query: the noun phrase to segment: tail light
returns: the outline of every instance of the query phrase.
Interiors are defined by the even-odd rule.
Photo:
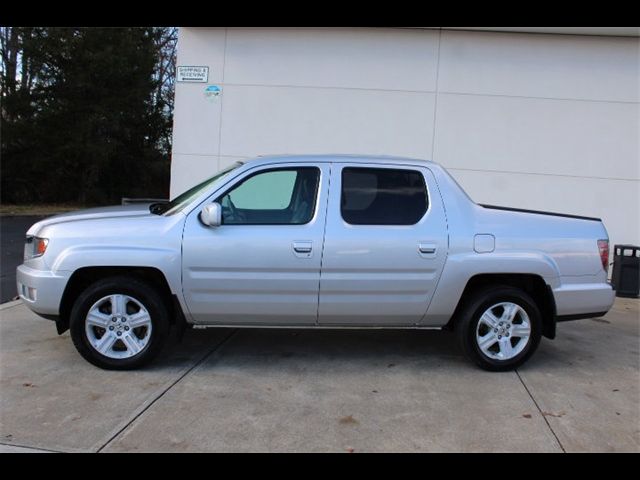
[[[609,243],[608,239],[604,240],[598,240],[598,247],[601,260],[604,271],[608,271],[609,256]]]

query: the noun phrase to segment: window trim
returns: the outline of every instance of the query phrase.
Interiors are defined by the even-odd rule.
[[[339,195],[340,215],[343,222],[348,225],[354,227],[408,227],[417,225],[421,223],[431,209],[431,200],[428,183],[424,173],[420,170],[415,168],[405,168],[401,166],[396,166],[378,165],[374,166],[368,165],[346,165],[341,168],[340,177],[340,190]],[[408,224],[371,223],[351,223],[345,219],[342,199],[344,191],[344,174],[346,169],[357,170],[381,170],[405,172],[418,174],[422,180],[424,188],[426,204],[425,210],[416,222]]]
[[[316,191],[313,200],[312,213],[309,220],[304,223],[242,223],[228,224],[222,223],[221,226],[300,226],[309,224],[315,219],[320,190],[322,170],[318,165],[291,165],[269,168],[259,169],[243,177],[237,182],[230,186],[221,193],[216,195],[213,201],[221,204],[221,199],[233,190],[237,188],[250,179],[260,174],[281,171],[286,171],[308,169],[314,169],[318,173],[315,187]],[[288,208],[291,204],[295,190],[295,185],[291,199]]]

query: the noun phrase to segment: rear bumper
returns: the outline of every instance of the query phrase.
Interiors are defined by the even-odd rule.
[[[574,283],[570,284],[564,284],[553,290],[556,304],[556,314],[559,318],[558,321],[562,321],[562,316],[567,319],[590,318],[593,316],[601,316],[610,310],[615,300],[615,293],[611,285],[607,283]]]
[[[51,318],[59,315],[59,309],[62,296],[70,275],[68,272],[54,272],[29,268],[24,265],[20,265],[17,269],[17,291],[20,298],[26,306],[36,313],[47,318]]]

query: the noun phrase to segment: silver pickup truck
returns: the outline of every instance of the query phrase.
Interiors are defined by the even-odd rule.
[[[35,223],[27,233],[24,262],[17,270],[17,288],[22,301],[39,316],[55,320],[59,334],[69,329],[77,350],[89,362],[106,369],[132,369],[147,363],[159,352],[171,326],[182,332],[187,326],[333,328],[449,329],[455,331],[465,354],[482,368],[499,371],[517,368],[534,353],[542,337],[555,338],[556,322],[604,315],[611,308],[615,294],[607,280],[608,234],[600,219],[475,204],[443,167],[431,162],[401,158],[325,155],[264,157],[231,166],[167,203],[101,208],[60,215]]]

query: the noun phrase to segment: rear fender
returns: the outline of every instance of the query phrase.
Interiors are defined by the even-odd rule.
[[[449,322],[461,299],[466,286],[472,277],[484,274],[522,274],[535,275],[541,277],[547,286],[553,289],[560,285],[560,276],[557,264],[551,257],[540,252],[510,251],[479,254],[475,253],[454,254],[449,256],[430,305],[420,324],[424,326],[444,326]]]

